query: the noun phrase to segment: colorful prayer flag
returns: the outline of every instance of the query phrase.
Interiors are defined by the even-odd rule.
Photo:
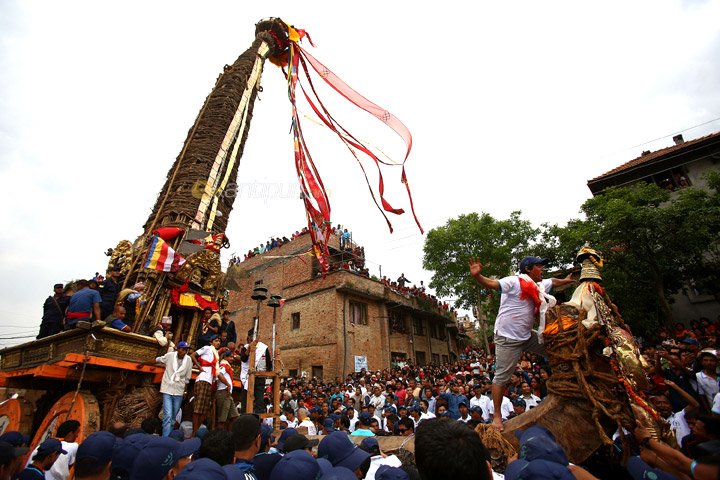
[[[147,260],[145,263],[144,268],[148,268],[166,272],[175,272],[179,270],[181,266],[185,263],[185,259],[175,252],[166,242],[156,235],[153,239],[152,243],[149,248]]]

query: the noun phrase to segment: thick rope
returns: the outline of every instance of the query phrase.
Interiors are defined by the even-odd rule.
[[[580,399],[590,402],[593,422],[604,444],[610,445],[614,442],[606,434],[600,422],[601,413],[614,421],[621,429],[628,406],[627,400],[618,396],[617,391],[623,388],[616,375],[596,371],[592,368],[588,353],[597,342],[604,346],[602,335],[604,330],[599,326],[587,330],[578,318],[577,326],[548,337],[546,352],[552,365],[569,365],[567,369],[554,368],[552,376],[548,380],[548,391],[559,396]]]

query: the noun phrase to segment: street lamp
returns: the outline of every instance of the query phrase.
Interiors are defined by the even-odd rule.
[[[257,305],[256,316],[254,324],[253,337],[254,341],[257,337],[258,328],[259,322],[259,313],[261,304],[267,297],[267,288],[262,286],[256,286],[251,296],[252,299],[257,301]]]
[[[281,302],[282,298],[280,295],[271,295],[270,298],[266,305],[273,308],[273,313],[272,336],[272,353],[273,371],[275,371],[275,364],[276,342],[276,312],[277,308],[281,306]]]

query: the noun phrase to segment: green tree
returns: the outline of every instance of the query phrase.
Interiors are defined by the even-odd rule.
[[[499,305],[499,293],[483,291],[469,274],[467,263],[470,258],[478,257],[484,262],[483,275],[501,277],[508,276],[528,249],[528,245],[534,240],[539,231],[531,226],[530,222],[520,218],[520,212],[515,211],[505,220],[499,220],[486,213],[470,213],[448,221],[444,226],[438,227],[428,232],[424,245],[423,268],[434,272],[429,285],[434,288],[439,296],[450,296],[456,298],[455,308],[471,309],[475,307],[480,309],[479,318],[482,319],[482,309],[493,322]],[[481,330],[485,331],[485,325],[481,322]]]
[[[708,176],[709,191],[698,188],[686,188],[674,193],[651,184],[639,184],[627,187],[606,189],[602,194],[586,201],[580,210],[586,214],[586,220],[572,220],[564,227],[553,225],[543,225],[537,252],[552,259],[556,266],[571,265],[578,248],[586,241],[606,257],[606,265],[602,271],[603,283],[626,320],[644,332],[651,333],[660,321],[671,327],[674,320],[671,307],[671,297],[692,283],[699,290],[713,292],[717,297],[720,277],[720,251],[717,239],[720,232],[720,174],[712,171]]]

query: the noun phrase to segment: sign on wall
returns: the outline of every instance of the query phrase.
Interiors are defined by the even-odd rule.
[[[368,369],[367,356],[355,356],[355,372],[359,372],[363,369],[367,370]]]

